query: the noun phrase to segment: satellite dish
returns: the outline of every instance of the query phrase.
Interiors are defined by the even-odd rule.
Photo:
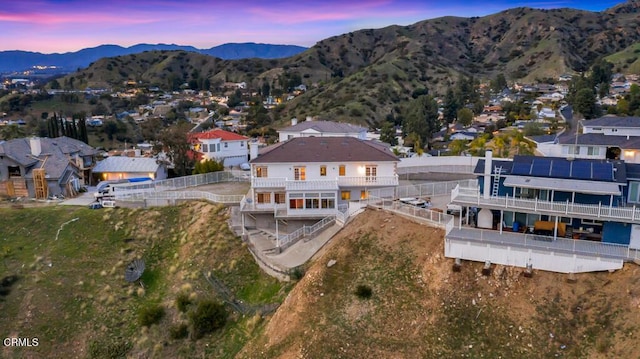
[[[145,262],[141,259],[136,259],[126,266],[125,273],[125,280],[128,282],[134,282],[140,279],[145,269]]]

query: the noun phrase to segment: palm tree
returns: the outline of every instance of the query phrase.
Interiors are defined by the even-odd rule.
[[[486,144],[488,135],[485,134],[478,137],[471,141],[468,146],[469,148],[470,153],[475,156],[483,156],[486,149]]]

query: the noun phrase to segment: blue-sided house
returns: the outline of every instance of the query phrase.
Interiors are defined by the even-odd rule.
[[[621,268],[624,261],[636,259],[636,252],[640,247],[640,206],[636,207],[640,200],[640,166],[612,160],[572,159],[555,157],[517,156],[512,160],[493,159],[489,150],[484,160],[479,161],[474,172],[478,177],[478,185],[473,188],[456,188],[452,194],[452,202],[470,208],[471,218],[459,218],[456,228],[447,234],[445,255],[458,258],[476,260],[569,273],[616,269]]]

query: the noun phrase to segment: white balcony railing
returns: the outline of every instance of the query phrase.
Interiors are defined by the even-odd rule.
[[[252,188],[284,188],[287,190],[336,190],[340,187],[368,187],[391,186],[397,186],[399,182],[398,176],[355,176],[351,177],[339,177],[332,179],[316,179],[300,181],[301,180],[293,180],[285,178],[275,178],[253,177],[251,181]]]
[[[567,201],[565,202],[545,201],[536,199],[528,199],[516,198],[508,196],[497,196],[486,198],[481,194],[478,187],[456,187],[451,193],[451,202],[458,204],[479,207],[483,207],[516,211],[531,212],[549,215],[559,215],[567,217],[573,217],[607,221],[617,221],[640,224],[640,208],[632,207],[617,207],[606,204],[591,205],[589,204],[581,204]]]
[[[398,175],[394,176],[360,176],[342,177],[338,177],[337,181],[339,186],[369,187],[374,186],[397,186],[399,182],[398,179]]]
[[[309,180],[301,181],[289,180],[285,180],[285,188],[287,191],[304,190],[338,190],[338,182],[335,180]]]

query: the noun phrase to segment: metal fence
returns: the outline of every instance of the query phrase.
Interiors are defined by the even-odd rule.
[[[220,195],[202,191],[167,191],[165,192],[144,192],[132,193],[123,198],[123,200],[134,201],[143,201],[147,200],[156,201],[166,201],[166,205],[172,204],[177,200],[206,200],[214,203],[233,204],[239,204],[243,198],[243,195]],[[159,203],[155,203],[156,205],[160,205]]]
[[[164,180],[139,182],[114,185],[116,200],[121,196],[127,196],[133,193],[140,192],[157,192],[182,189],[204,185],[226,182],[250,182],[250,176],[248,172],[240,171],[219,171],[189,176],[173,178]]]
[[[421,183],[423,184],[408,185],[375,189],[369,190],[369,197],[378,198],[394,198],[419,197],[425,197],[445,195],[450,195],[455,188],[464,187],[472,187],[478,184],[476,179],[466,179],[465,180],[461,180]]]

